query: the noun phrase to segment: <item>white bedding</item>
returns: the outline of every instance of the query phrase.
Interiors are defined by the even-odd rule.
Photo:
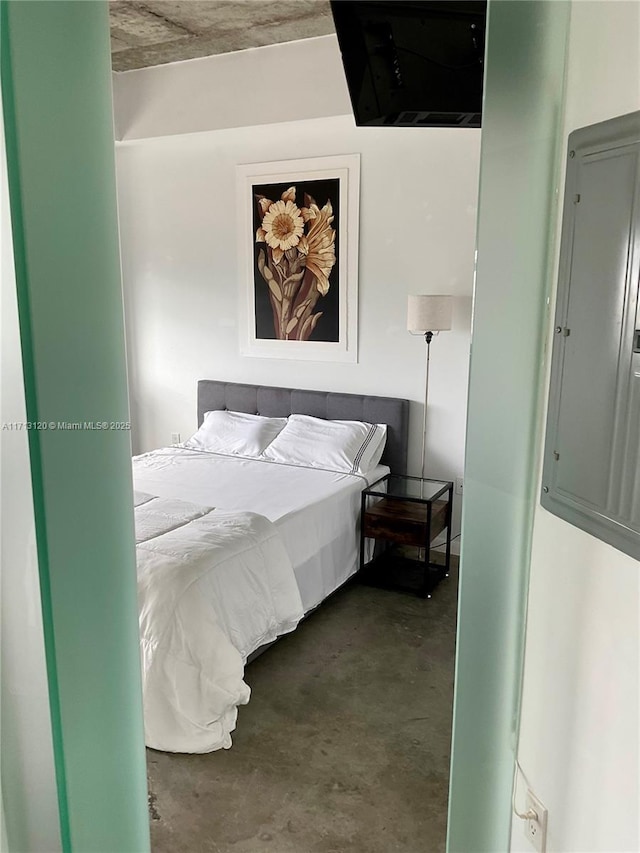
[[[251,651],[295,628],[303,613],[293,569],[275,526],[263,516],[247,512],[223,511],[177,500],[150,497],[136,503],[137,572],[146,742],[151,748],[180,752],[206,752],[231,746],[230,732],[235,728],[238,705],[248,702],[250,691],[243,679],[244,662]]]
[[[256,648],[295,628],[302,615],[342,584],[357,569],[359,540],[357,522],[364,479],[360,476],[225,456],[178,447],[155,451],[133,459],[139,598],[146,738],[148,746],[166,751],[203,752],[230,747],[238,706],[249,701],[249,689],[242,678],[246,658]],[[370,483],[389,470],[380,465],[367,479]]]
[[[390,470],[380,464],[365,478],[361,476],[241,458],[234,458],[172,446],[134,458],[134,488],[163,497],[170,497],[229,510],[246,510],[265,516],[277,526],[293,565],[305,612],[316,606],[357,570],[359,556],[358,520],[362,490],[366,482],[374,482]]]

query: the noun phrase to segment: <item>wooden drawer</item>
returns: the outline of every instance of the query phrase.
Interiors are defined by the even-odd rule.
[[[428,504],[396,498],[384,498],[365,510],[363,521],[363,532],[365,537],[384,539],[403,544],[419,546],[425,546],[427,539]],[[432,512],[430,538],[431,541],[445,529],[447,521],[447,501],[435,501],[432,505]]]

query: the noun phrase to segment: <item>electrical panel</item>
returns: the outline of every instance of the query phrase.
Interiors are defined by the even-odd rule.
[[[640,273],[640,111],[574,131],[569,138],[551,380],[544,461],[541,503],[547,510],[640,560],[640,315],[638,306]]]

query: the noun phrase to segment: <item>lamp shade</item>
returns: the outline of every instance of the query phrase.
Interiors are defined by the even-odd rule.
[[[411,332],[418,332],[441,331],[451,329],[452,315],[452,297],[448,295],[408,295],[407,329]]]

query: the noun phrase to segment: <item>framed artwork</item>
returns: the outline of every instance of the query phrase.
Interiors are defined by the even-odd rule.
[[[358,246],[359,154],[238,166],[239,222],[240,317],[241,354],[251,356],[327,361],[357,361],[357,268]]]

